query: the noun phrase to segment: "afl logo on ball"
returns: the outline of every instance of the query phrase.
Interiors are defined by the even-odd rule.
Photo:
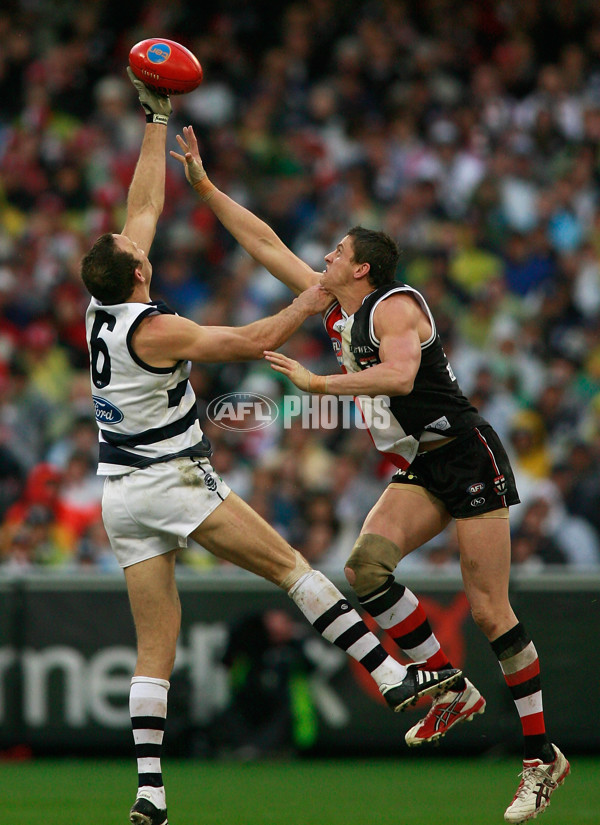
[[[169,59],[171,52],[170,46],[164,43],[155,43],[147,50],[147,57],[150,62],[156,64],[161,64],[165,62]]]

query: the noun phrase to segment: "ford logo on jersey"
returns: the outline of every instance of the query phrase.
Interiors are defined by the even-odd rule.
[[[96,419],[99,423],[111,425],[116,424],[122,421],[124,417],[123,413],[115,406],[106,400],[96,396],[92,396],[95,409],[95,415]]]

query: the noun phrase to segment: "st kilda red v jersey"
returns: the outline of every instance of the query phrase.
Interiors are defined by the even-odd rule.
[[[325,325],[341,368],[346,372],[357,372],[381,363],[379,356],[379,342],[375,333],[373,319],[374,312],[379,303],[395,293],[409,294],[417,301],[429,319],[432,329],[431,337],[421,345],[421,362],[411,393],[386,399],[378,398],[375,412],[374,399],[366,396],[356,398],[376,448],[388,455],[392,462],[401,469],[407,469],[419,450],[420,444],[462,434],[485,422],[461,391],[442,346],[431,311],[422,295],[411,287],[399,282],[392,282],[379,288],[368,295],[359,310],[350,317],[336,301],[327,311],[324,317]],[[389,415],[381,416],[382,403]]]

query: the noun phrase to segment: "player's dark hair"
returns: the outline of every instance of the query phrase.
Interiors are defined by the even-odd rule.
[[[132,294],[134,287],[134,273],[136,268],[140,266],[140,262],[130,253],[122,250],[116,245],[114,237],[111,233],[104,233],[94,244],[82,260],[81,267],[81,277],[86,287],[92,296],[104,304],[117,304],[126,301]]]
[[[355,226],[348,231],[347,235],[352,239],[353,251],[353,260],[359,263],[370,263],[370,270],[368,276],[369,283],[377,288],[394,280],[400,255],[398,247],[394,240],[384,232],[372,230],[359,226]]]

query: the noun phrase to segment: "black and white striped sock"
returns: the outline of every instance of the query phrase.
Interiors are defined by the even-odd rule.
[[[396,582],[391,575],[386,583],[370,594],[358,598],[361,605],[375,620],[413,662],[423,662],[422,668],[431,671],[440,671],[453,667],[433,631],[419,599],[405,586]],[[455,691],[465,690],[466,681],[462,678],[451,687]]]
[[[161,768],[161,755],[167,709],[167,696],[170,683],[166,680],[142,676],[132,677],[129,704],[137,762],[138,776],[138,787],[137,798],[144,798],[150,801],[159,809],[166,809],[166,801]]]
[[[290,596],[316,630],[328,641],[342,649],[366,668],[378,686],[396,684],[404,679],[407,669],[386,652],[375,635],[368,628],[340,591],[319,571],[312,570],[300,578],[287,593]]]

